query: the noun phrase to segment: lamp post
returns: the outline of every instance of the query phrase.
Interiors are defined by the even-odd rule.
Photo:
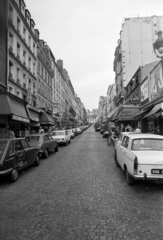
[[[162,31],[160,31],[157,33],[158,37],[153,45],[153,48],[155,53],[157,57],[162,59],[163,61],[163,40]]]

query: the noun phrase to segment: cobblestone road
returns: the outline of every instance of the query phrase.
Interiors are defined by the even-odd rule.
[[[126,184],[125,177],[122,171],[115,166],[113,157],[114,153],[114,147],[106,145],[106,139],[102,138],[101,134],[97,132],[91,127],[71,141],[71,144],[66,147],[60,147],[59,152],[51,154],[47,160],[42,159],[40,166],[36,168],[31,167],[23,172],[16,183],[12,184],[8,183],[5,179],[1,179],[0,186],[0,240],[85,240],[117,240],[121,239],[132,240],[163,240],[163,185],[141,182],[131,187]]]

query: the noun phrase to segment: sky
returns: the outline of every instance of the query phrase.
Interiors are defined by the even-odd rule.
[[[67,70],[75,92],[84,104],[85,108],[90,110],[98,108],[99,96],[106,96],[107,90],[109,85],[115,83],[115,74],[113,70],[114,53],[120,35],[119,35],[124,18],[133,17],[141,17],[157,15],[159,16],[163,15],[163,0],[25,0],[26,6],[35,22],[35,28],[39,30],[40,34],[40,39],[43,39],[51,49],[56,60],[61,59],[63,60],[63,67]]]

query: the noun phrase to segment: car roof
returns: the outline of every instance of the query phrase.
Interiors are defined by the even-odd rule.
[[[133,139],[144,138],[150,139],[148,138],[152,139],[150,138],[157,139],[163,139],[163,136],[155,134],[149,133],[131,133],[133,134],[129,134],[129,137]]]

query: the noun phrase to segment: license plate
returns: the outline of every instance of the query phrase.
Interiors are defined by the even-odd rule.
[[[151,174],[163,174],[163,169],[152,169],[151,172]]]

